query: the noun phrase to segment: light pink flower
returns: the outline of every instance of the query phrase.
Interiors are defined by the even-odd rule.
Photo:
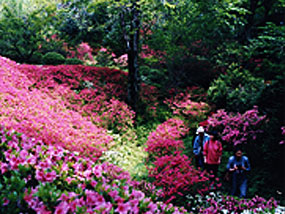
[[[69,205],[68,203],[64,201],[65,202],[61,202],[55,209],[55,210],[54,214],[67,214],[69,209]]]
[[[107,49],[103,47],[98,51],[103,52],[107,52]]]
[[[119,203],[117,208],[114,210],[120,214],[127,214],[131,207],[130,207],[129,203]]]
[[[7,170],[8,172],[8,164],[6,163],[0,162],[1,172],[1,174],[4,174]]]
[[[47,182],[51,182],[55,180],[57,176],[57,175],[55,171],[50,171],[52,172],[47,172],[45,175],[45,179]]]

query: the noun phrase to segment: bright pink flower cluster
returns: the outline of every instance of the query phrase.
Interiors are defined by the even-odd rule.
[[[225,210],[229,213],[241,213],[244,211],[250,211],[250,213],[273,213],[274,210],[277,206],[277,201],[273,198],[269,198],[271,199],[267,200],[261,197],[257,196],[251,199],[240,199],[235,197],[229,196],[224,196],[223,195],[222,200],[217,201],[213,199],[208,199],[209,204],[207,208],[201,208],[199,213],[206,214],[216,214],[223,213],[223,210]]]
[[[220,131],[223,141],[234,144],[234,145],[247,143],[252,140],[256,140],[257,134],[263,132],[259,128],[263,121],[265,120],[266,116],[259,116],[258,108],[256,106],[252,109],[247,111],[243,114],[237,113],[236,114],[232,113],[228,113],[224,110],[219,110],[208,119],[208,129],[214,128]]]
[[[65,103],[69,108],[78,112],[82,115],[87,116],[97,125],[104,128],[113,129],[117,131],[126,131],[126,129],[133,126],[133,121],[135,114],[124,102],[117,100],[120,99],[125,99],[126,95],[126,75],[124,72],[117,70],[105,68],[101,68],[86,66],[73,66],[75,65],[68,66],[64,65],[60,66],[45,66],[41,67],[26,65],[22,65],[20,70],[29,77],[34,79],[35,83],[35,87],[44,88],[54,88],[60,86],[66,86],[66,90],[60,90],[63,99],[68,99]]]
[[[83,118],[81,113],[71,110],[63,99],[62,94],[71,92],[72,91],[62,85],[51,84],[51,81],[40,81],[37,83],[48,85],[44,88],[38,88],[35,82],[30,80],[25,74],[21,72],[19,68],[24,69],[13,61],[0,57],[0,123],[6,127],[24,133],[29,136],[37,139],[41,139],[47,143],[60,145],[70,150],[79,152],[82,155],[87,155],[96,160],[101,155],[101,151],[112,141],[111,137],[107,135],[107,131],[94,125],[88,118]],[[52,79],[52,76],[44,75],[47,73],[38,73],[39,79]],[[30,67],[25,66],[32,70],[35,66]],[[52,90],[47,88],[52,86]],[[34,71],[40,71],[38,69]]]
[[[163,196],[167,202],[179,200],[189,194],[189,195],[202,194],[210,190],[210,183],[209,178],[206,174],[206,171],[202,172],[194,168],[192,164],[190,159],[186,155],[182,155],[182,152],[176,152],[172,155],[166,155],[159,157],[152,163],[156,167],[149,169],[149,177],[155,178],[154,185],[163,188]]]
[[[158,126],[156,131],[151,133],[148,138],[146,151],[148,151],[153,167],[148,168],[149,170],[149,177],[155,178],[153,183],[154,185],[163,189],[163,197],[166,202],[175,201],[175,203],[179,203],[188,194],[194,194],[198,193],[202,194],[208,191],[210,182],[209,178],[206,173],[195,169],[187,155],[181,154],[184,147],[182,140],[179,140],[186,134],[188,129],[185,126],[182,120],[176,119],[169,119],[169,120]]]
[[[29,208],[39,213],[58,213],[118,213],[122,214],[127,213],[133,214],[144,213],[186,213],[185,209],[176,207],[159,202],[154,202],[142,192],[138,190],[133,186],[128,173],[113,165],[107,163],[97,164],[89,158],[80,157],[74,153],[64,149],[57,145],[46,145],[45,143],[29,138],[24,135],[8,132],[1,128],[0,133],[0,144],[3,151],[0,161],[1,171],[0,175],[7,177],[11,176],[11,170],[20,171],[25,167],[27,171],[21,175],[25,181],[25,185],[24,190],[25,194],[23,198],[19,198],[16,203],[23,203],[18,200],[25,200]],[[1,195],[0,199],[8,210],[10,205],[12,210],[15,204],[10,204],[9,199]]]
[[[164,155],[170,155],[179,150],[183,149],[184,147],[183,141],[178,139],[181,139],[188,131],[188,130],[185,126],[183,121],[179,119],[176,119],[172,118],[163,123],[157,127],[156,131],[152,132],[148,137],[146,144],[147,145],[146,150],[151,157],[160,157]]]
[[[207,114],[210,110],[210,106],[206,103],[201,101],[197,102],[192,99],[196,97],[192,93],[193,89],[188,88],[185,92],[181,92],[179,93],[175,96],[165,100],[164,102],[172,109],[173,113],[174,114],[180,116],[184,119],[186,123],[188,123],[191,128],[197,127],[197,124],[207,118]]]

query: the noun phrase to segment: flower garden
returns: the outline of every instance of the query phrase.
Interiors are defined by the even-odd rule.
[[[104,0],[100,1],[54,0],[49,1],[25,0],[0,1],[0,213],[15,214],[176,214],[285,214],[284,159],[285,132],[284,109],[285,80],[284,45],[284,22],[278,19],[282,13],[282,0],[269,4],[264,1],[215,1],[210,5],[202,1],[122,1]],[[207,133],[216,132],[223,149],[216,177],[198,165],[193,152],[196,129],[202,125]],[[244,198],[230,194],[231,183],[227,178],[227,164],[235,149],[241,145],[252,166],[248,176],[247,194]]]
[[[250,200],[240,200],[228,197],[217,198],[209,196],[211,182],[207,174],[194,168],[192,161],[187,155],[183,154],[184,144],[182,140],[189,130],[183,120],[176,118],[171,118],[159,125],[147,138],[146,147],[138,147],[141,153],[145,152],[148,180],[135,181],[127,171],[109,162],[102,160],[102,156],[118,144],[126,144],[130,141],[136,141],[136,136],[132,130],[134,113],[119,98],[125,96],[122,83],[118,86],[115,82],[125,82],[126,74],[116,70],[95,68],[80,66],[31,66],[18,64],[6,58],[1,57],[1,187],[1,212],[16,213],[190,213],[199,207],[199,213],[219,213],[222,209],[238,211],[250,209],[261,213],[266,211],[271,212],[279,205],[274,199],[267,200],[257,197]],[[209,119],[209,126],[222,127],[224,140],[231,142],[233,137],[239,140],[243,140],[249,137],[254,138],[261,130],[249,128],[255,127],[264,120],[265,116],[258,116],[258,110],[254,109],[242,115],[231,116],[220,110]],[[185,203],[185,198],[197,195],[210,197],[203,204],[199,204],[192,198]],[[181,111],[174,110],[174,115],[183,111],[183,99],[180,103],[172,102],[172,106],[176,106]],[[192,113],[202,114],[203,107],[199,108],[199,103],[194,103]],[[119,142],[112,130],[122,132],[123,142]],[[218,190],[222,183],[217,180],[214,185]],[[236,129],[248,130],[246,136]],[[102,79],[108,83],[101,87]],[[88,82],[92,87],[85,86],[83,82]]]

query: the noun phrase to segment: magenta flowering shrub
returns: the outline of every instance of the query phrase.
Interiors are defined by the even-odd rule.
[[[207,203],[206,201],[207,207],[202,207],[199,212],[199,213],[206,214],[218,214],[224,212],[222,211],[226,211],[229,213],[242,213],[246,211],[250,212],[251,213],[260,213],[258,214],[267,213],[273,213],[275,209],[278,205],[277,201],[273,198],[271,198],[268,200],[258,196],[256,196],[250,199],[242,199],[230,196],[222,196],[222,198],[218,200],[216,200],[212,198],[208,198]]]
[[[84,116],[89,117],[95,124],[104,128],[112,129],[116,131],[124,131],[133,126],[135,113],[124,102],[118,100],[126,97],[125,93],[126,77],[125,73],[120,71],[106,68],[100,68],[84,66],[45,66],[41,67],[26,65],[22,65],[20,70],[29,77],[34,79],[35,83],[34,87],[45,88],[54,88],[63,85],[67,87],[67,90],[59,92],[66,101],[65,103],[67,107],[80,113]]]
[[[169,202],[171,201],[176,204],[185,204],[185,195],[203,194],[209,190],[210,185],[215,189],[215,185],[210,180],[208,176],[205,172],[202,172],[194,168],[188,156],[181,154],[184,147],[183,141],[181,139],[188,131],[183,121],[179,119],[169,119],[169,120],[158,126],[156,130],[150,134],[148,138],[146,151],[148,152],[150,166],[148,167],[149,177],[153,180],[153,184],[157,187],[162,188],[162,197],[164,201]]]
[[[194,168],[188,156],[184,155],[183,155],[181,151],[175,153],[172,155],[166,155],[159,157],[152,163],[154,167],[149,169],[149,177],[154,179],[154,185],[158,187],[162,187],[163,191],[163,197],[167,202],[174,201],[177,203],[184,203],[183,198],[187,195],[201,194],[202,195],[210,190],[211,183],[207,174],[206,175],[206,171],[202,172]]]
[[[214,128],[220,131],[222,140],[228,143],[231,143],[235,145],[239,144],[243,144],[251,141],[256,139],[258,133],[261,133],[262,131],[260,128],[261,124],[265,121],[266,115],[260,116],[259,115],[258,109],[256,105],[253,109],[247,111],[243,114],[238,113],[234,114],[235,113],[229,113],[224,110],[219,110],[208,119],[208,129]]]
[[[162,51],[158,50],[154,50],[152,49],[147,45],[143,45],[142,48],[142,52],[141,50],[140,57],[143,59],[147,59],[156,58],[159,63],[165,63],[166,53]]]
[[[192,91],[189,87],[185,92],[181,92],[179,93],[175,96],[165,100],[164,102],[166,103],[173,112],[173,114],[179,116],[184,119],[190,128],[194,128],[197,127],[198,123],[206,119],[208,114],[210,110],[210,106],[207,103],[200,101],[199,102],[193,101],[192,96],[195,100],[195,95],[193,95]]]
[[[119,131],[125,131],[125,132],[131,127],[133,127],[134,121],[135,112],[131,110],[130,109],[128,105],[123,102],[120,101],[113,98],[112,99],[103,103],[102,107],[99,111],[99,115],[94,117],[95,124],[99,125],[103,124],[105,128],[111,129]]]
[[[76,50],[76,58],[80,59],[81,60],[85,60],[86,58],[91,61],[93,61],[94,60],[92,55],[92,51],[93,51],[91,47],[90,47],[88,43],[81,42],[83,43],[79,44]]]
[[[50,84],[51,82],[46,81],[47,87],[43,88],[34,87],[34,82],[28,79],[26,75],[19,71],[19,66],[14,62],[4,58],[0,58],[0,123],[10,130],[15,130],[37,139],[41,139],[48,144],[55,144],[60,145],[67,149],[78,152],[82,155],[86,155],[91,157],[95,160],[100,157],[101,153],[112,140],[105,129],[97,127],[87,118],[82,117],[80,113],[67,108],[66,103],[60,94],[72,92],[63,85]],[[49,76],[43,76],[41,77],[49,79]],[[51,90],[47,89],[50,87],[54,88]],[[44,81],[38,83],[42,84]]]
[[[158,98],[159,96],[160,95],[158,90],[157,87],[149,85],[142,83],[141,86],[140,94],[141,100],[145,105],[147,110],[150,114],[150,115],[154,117],[157,116],[157,108],[159,104]]]
[[[78,92],[85,88],[96,89],[94,92],[97,96],[99,93],[106,94],[108,98],[116,97],[124,100],[127,94],[125,89],[127,84],[127,73],[118,70],[106,68],[101,68],[89,66],[77,65],[70,65],[48,66],[44,66],[20,65],[19,68],[22,73],[26,74],[29,78],[33,78],[34,87],[47,87],[51,88],[55,85],[61,84],[69,87],[73,90]]]
[[[177,151],[178,151],[184,148],[184,145],[182,140],[178,140],[181,139],[188,131],[188,130],[185,126],[183,121],[179,119],[177,119],[171,118],[157,127],[157,129],[148,136],[148,139],[146,143],[146,150],[148,153],[149,157],[154,157],[154,158],[163,156],[164,155],[170,155]]]
[[[129,213],[187,213],[184,208],[175,207],[171,204],[165,204],[161,202],[155,202],[146,197],[144,193],[136,189],[128,173],[113,165],[107,163],[99,164],[86,157],[81,157],[75,153],[64,149],[60,146],[56,145],[48,145],[40,141],[37,141],[22,134],[14,133],[10,131],[6,132],[2,127],[0,130],[0,187],[0,209],[1,213],[41,213],[49,214],[76,213],[116,213],[120,214]]]

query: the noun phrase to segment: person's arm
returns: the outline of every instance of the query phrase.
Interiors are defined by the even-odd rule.
[[[228,171],[232,172],[236,170],[237,168],[238,167],[234,166],[234,157],[232,157],[234,156],[230,157],[228,163],[227,162],[227,167],[226,167]]]
[[[252,170],[251,169],[250,165],[249,160],[246,156],[243,156],[244,162],[244,166],[242,166],[243,170],[248,171]]]
[[[203,147],[203,152],[204,160],[205,164],[207,161],[208,147],[208,142],[210,141],[206,141]]]
[[[193,153],[196,155],[200,154],[199,153],[199,148],[200,146],[198,140],[199,136],[196,136],[193,147]]]

